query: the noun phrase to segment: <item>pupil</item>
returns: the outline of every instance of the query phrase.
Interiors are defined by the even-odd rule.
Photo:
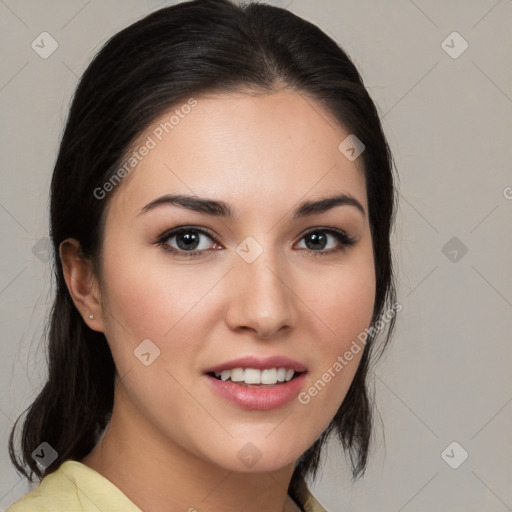
[[[326,242],[326,236],[325,234],[321,234],[313,233],[308,236],[310,243],[306,242],[308,249],[322,249],[324,246]]]
[[[193,232],[189,232],[182,234],[177,237],[177,242],[180,249],[184,250],[188,249],[192,249],[192,250],[196,248],[199,242],[199,238],[197,233]],[[183,240],[186,243],[182,243]]]

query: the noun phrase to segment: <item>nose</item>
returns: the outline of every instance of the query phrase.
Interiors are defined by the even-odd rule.
[[[233,270],[229,274],[229,303],[225,321],[231,330],[240,332],[249,331],[259,338],[264,340],[274,338],[295,327],[298,318],[297,305],[297,299],[293,291],[293,285],[291,275],[284,261],[278,263],[275,257],[265,251],[251,264],[239,257],[235,262]]]

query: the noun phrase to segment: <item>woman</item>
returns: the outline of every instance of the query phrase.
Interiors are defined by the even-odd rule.
[[[18,458],[12,429],[9,446],[12,463],[28,478],[42,478],[41,485],[8,509],[13,512],[45,510],[172,510],[323,511],[304,481],[316,475],[322,447],[331,433],[337,436],[351,461],[354,478],[364,474],[372,426],[367,376],[378,331],[387,323],[386,345],[393,327],[395,291],[390,243],[395,204],[391,157],[375,107],[355,67],[341,48],[318,28],[283,9],[255,3],[241,7],[227,0],[194,0],[157,11],[112,37],[85,71],[72,102],[51,184],[51,225],[57,289],[49,327],[49,374],[47,383],[26,414]]]

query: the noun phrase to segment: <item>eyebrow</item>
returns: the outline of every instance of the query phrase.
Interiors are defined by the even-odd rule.
[[[158,207],[164,205],[170,205],[179,206],[189,210],[212,216],[227,218],[233,218],[233,210],[228,204],[222,201],[202,198],[195,196],[179,194],[167,194],[153,200],[144,206],[138,215],[145,213]],[[365,209],[357,199],[349,194],[343,193],[316,200],[311,200],[301,203],[293,212],[293,219],[303,218],[308,216],[325,212],[337,206],[354,206],[364,217],[366,214]]]

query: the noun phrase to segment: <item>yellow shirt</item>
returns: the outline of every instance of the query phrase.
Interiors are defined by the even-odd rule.
[[[69,460],[62,463],[59,468],[42,479],[38,487],[28,493],[8,508],[6,512],[143,512],[132,502],[111,482],[99,473],[78,461]],[[305,512],[326,512],[309,491],[306,484],[302,481],[292,489],[293,496],[301,509]]]

